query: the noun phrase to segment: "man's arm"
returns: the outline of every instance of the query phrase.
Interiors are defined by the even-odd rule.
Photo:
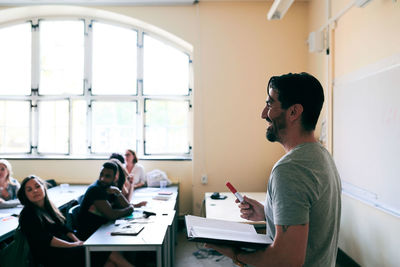
[[[206,247],[210,247],[231,258],[243,263],[249,264],[253,266],[303,266],[305,259],[308,236],[309,224],[304,225],[298,225],[286,226],[276,225],[276,234],[274,243],[267,248],[266,249],[248,253],[244,252],[238,253],[231,247],[223,246],[219,246],[211,244],[206,244]]]
[[[120,208],[124,208],[129,206],[130,204],[128,200],[125,197],[122,192],[119,188],[115,186],[112,186],[108,188],[107,191],[108,194],[114,194],[116,198],[117,204]]]
[[[256,253],[241,253],[237,254],[237,260],[256,266],[301,266],[304,264],[306,252],[309,227],[309,223],[304,225],[293,225],[289,226],[283,225],[276,225],[276,235],[273,244],[265,250],[254,252]]]
[[[106,218],[110,220],[114,220],[122,217],[130,215],[133,211],[133,206],[131,205],[127,205],[129,206],[119,209],[113,209],[109,202],[106,200],[97,200],[93,202],[97,210],[101,212]]]

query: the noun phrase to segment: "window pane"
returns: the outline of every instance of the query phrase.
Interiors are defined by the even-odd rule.
[[[110,102],[94,101],[92,104],[92,153],[109,153],[123,151],[128,147],[136,148],[136,130],[137,106],[136,102]]]
[[[44,95],[75,94],[83,94],[84,78],[84,21],[40,21],[40,80],[39,93]]]
[[[30,123],[30,101],[0,101],[0,153],[28,153],[30,150],[30,133],[29,129]]]
[[[38,151],[40,153],[54,153],[67,154],[69,151],[68,147],[69,137],[69,100],[57,100],[55,101],[42,101],[38,102],[39,122],[39,128]]]
[[[93,57],[92,90],[93,94],[100,95],[110,94],[119,95],[124,94],[129,95],[133,95],[137,94],[137,32],[133,30],[115,26],[99,23],[93,23]]]
[[[188,95],[189,91],[189,59],[188,55],[147,35],[144,35],[144,66],[143,89],[143,94],[148,95]]]
[[[188,125],[189,111],[189,101],[155,100],[146,100],[145,105],[146,109],[145,118],[146,122],[145,129],[145,154],[178,154],[189,153]]]
[[[31,24],[29,23],[22,24],[5,28],[0,28],[0,95],[29,95],[31,92]]]
[[[86,126],[87,116],[87,108],[86,101],[82,100],[72,100],[72,130],[71,143],[72,145],[71,150],[71,154],[80,155],[87,154],[87,145],[86,141],[87,137]]]

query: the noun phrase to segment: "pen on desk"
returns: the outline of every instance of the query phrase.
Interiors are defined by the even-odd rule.
[[[227,182],[226,185],[230,190],[236,197],[239,201],[241,204],[244,200],[241,194],[238,192],[237,191],[231,184],[230,182]]]

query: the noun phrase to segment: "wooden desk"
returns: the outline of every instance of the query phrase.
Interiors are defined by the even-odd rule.
[[[220,195],[224,195],[228,197],[223,200],[219,200],[211,199],[212,192],[206,192],[205,195],[205,208],[206,218],[216,219],[223,220],[246,223],[250,224],[259,225],[265,225],[265,221],[258,221],[256,222],[247,220],[240,217],[240,210],[237,203],[235,203],[236,197],[230,192],[220,192]],[[260,202],[264,204],[266,193],[264,192],[241,192],[242,196],[246,195],[247,196]]]
[[[144,229],[136,236],[111,236],[111,233],[116,227],[113,222],[102,226],[84,243],[85,249],[86,266],[90,267],[90,252],[93,251],[156,251],[156,267],[168,266],[168,247],[167,232],[168,224],[157,221],[158,222],[144,224]]]

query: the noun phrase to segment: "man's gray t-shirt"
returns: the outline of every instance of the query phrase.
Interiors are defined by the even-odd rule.
[[[330,154],[323,146],[318,143],[304,143],[299,145],[282,157],[275,165],[272,170],[269,182],[265,206],[265,210],[267,225],[267,233],[273,240],[275,236],[275,225],[299,225],[309,223],[309,230],[306,257],[304,266],[335,266],[337,251],[338,236],[340,223],[341,205],[341,184],[339,175],[334,162]]]

